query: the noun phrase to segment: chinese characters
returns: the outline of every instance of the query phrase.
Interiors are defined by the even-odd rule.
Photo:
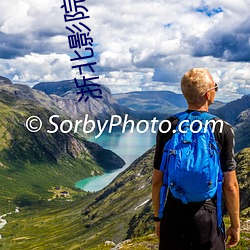
[[[90,35],[91,29],[83,23],[84,20],[90,18],[88,14],[88,10],[83,4],[84,0],[63,0],[63,4],[61,7],[64,11],[64,20],[67,24],[66,29],[71,33],[68,36],[69,49],[74,51],[74,57],[71,57],[70,62],[75,62],[77,63],[70,68],[76,69],[82,77],[81,84],[75,77],[74,80],[76,87],[79,91],[76,93],[80,95],[78,102],[84,99],[85,103],[89,98],[90,96],[94,98],[102,98],[102,91],[99,84],[92,83],[92,80],[99,79],[99,77],[93,77],[87,78],[83,75],[85,67],[93,73],[95,72],[94,67],[97,63],[93,61],[89,62],[88,60],[94,57],[93,44],[93,39]],[[84,48],[84,57],[78,51]],[[77,21],[78,23],[76,26],[72,21]]]

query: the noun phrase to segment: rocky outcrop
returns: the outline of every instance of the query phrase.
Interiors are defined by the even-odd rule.
[[[83,142],[88,151],[95,161],[102,166],[105,170],[106,171],[111,171],[124,166],[125,165],[125,161],[122,159],[116,154],[110,150],[105,149],[101,146],[95,143],[87,141],[85,141]]]
[[[101,84],[102,98],[100,99],[90,97],[87,102],[82,101],[78,102],[79,97],[76,92],[77,92],[74,82],[70,81],[65,81],[45,83],[39,83],[32,88],[42,91],[51,96],[51,97],[58,107],[64,111],[68,116],[75,120],[79,119],[83,119],[86,114],[88,114],[88,119],[99,120],[102,122],[108,119],[115,114],[119,115],[123,115],[119,105],[112,95],[109,89]]]
[[[245,95],[241,98],[230,102],[213,112],[216,114],[216,115],[228,122],[232,125],[234,126],[238,123],[237,119],[241,112],[250,108],[250,93],[249,95]]]
[[[236,155],[237,169],[237,176],[239,184],[240,190],[240,205],[241,211],[245,209],[250,207],[250,148],[246,148],[242,150]],[[250,216],[250,214],[246,215],[249,216]]]
[[[0,85],[3,84],[13,84],[9,79],[4,77],[0,76]]]
[[[240,113],[236,120],[237,124],[235,127],[235,135],[236,139],[235,152],[237,152],[242,149],[248,147],[250,147],[250,108],[248,108]]]

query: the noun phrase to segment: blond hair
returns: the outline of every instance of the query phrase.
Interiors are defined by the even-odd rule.
[[[184,96],[188,103],[192,104],[196,104],[202,102],[201,98],[207,90],[208,89],[212,87],[213,81],[212,77],[209,71],[205,68],[193,68],[184,74],[181,81],[181,86],[182,92]]]

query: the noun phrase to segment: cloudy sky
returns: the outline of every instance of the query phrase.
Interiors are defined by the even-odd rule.
[[[215,0],[205,1],[193,0],[189,1],[165,0],[85,0],[84,5],[88,10],[90,18],[82,20],[91,30],[90,35],[94,41],[95,58],[91,60],[96,62],[94,76],[100,76],[100,80],[94,81],[104,84],[110,88],[113,93],[146,90],[169,90],[180,92],[179,82],[183,74],[192,67],[207,67],[220,87],[217,100],[229,101],[250,93],[250,0]],[[63,0],[9,0],[0,2],[0,75],[7,77],[15,83],[27,84],[31,86],[42,81],[54,81],[77,78],[77,69],[71,69],[72,64],[70,60],[73,51],[69,48],[68,37],[71,33],[64,27],[71,26],[71,22],[64,23],[64,11],[59,7],[63,4]],[[90,72],[86,72],[85,76],[91,76]]]

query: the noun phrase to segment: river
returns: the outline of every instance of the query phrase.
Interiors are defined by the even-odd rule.
[[[100,176],[96,176],[84,179],[76,183],[75,186],[86,191],[94,192],[100,190],[109,184],[116,176],[127,168],[132,162],[155,144],[155,140],[156,134],[151,132],[150,130],[144,133],[140,133],[135,130],[132,134],[128,131],[124,133],[114,131],[110,134],[106,133],[96,139],[94,138],[90,138],[90,141],[97,143],[103,147],[111,150],[117,154],[122,158],[123,158],[126,163],[124,167],[120,169],[114,171],[110,173],[106,173]]]

